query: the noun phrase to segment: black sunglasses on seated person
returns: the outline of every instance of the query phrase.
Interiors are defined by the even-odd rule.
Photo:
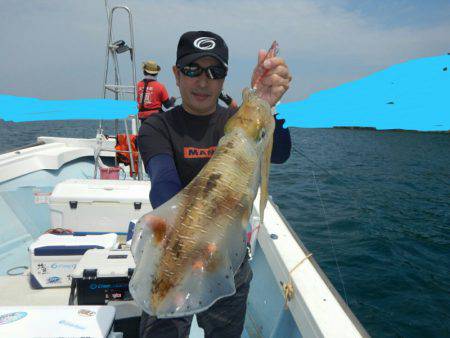
[[[192,78],[200,76],[204,71],[206,75],[209,79],[222,79],[226,77],[227,73],[227,69],[224,67],[219,65],[215,65],[204,68],[199,65],[195,63],[191,63],[190,65],[182,67],[178,67],[179,69],[184,75]]]

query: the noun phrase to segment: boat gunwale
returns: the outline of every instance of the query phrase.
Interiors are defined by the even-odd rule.
[[[14,153],[18,151],[23,150],[27,148],[32,148],[46,144],[45,142],[41,140],[37,140],[36,142],[28,144],[15,148],[6,150],[5,152],[0,153],[0,156],[10,153]]]
[[[293,238],[306,255],[311,255],[308,259],[323,281],[337,301],[338,303],[354,325],[358,332],[364,337],[371,337],[354,314],[348,305],[336,289],[317,262],[312,254],[306,247],[299,237],[295,232],[289,222],[281,212],[277,204],[273,202],[272,198],[269,198],[268,202],[274,209],[283,222],[286,227]]]

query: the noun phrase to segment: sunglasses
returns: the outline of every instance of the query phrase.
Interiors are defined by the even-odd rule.
[[[211,66],[204,68],[195,63],[190,64],[190,65],[182,67],[178,67],[181,72],[182,73],[186,76],[192,78],[200,76],[204,71],[206,75],[209,79],[222,79],[226,77],[227,73],[227,69],[224,67],[216,65]]]

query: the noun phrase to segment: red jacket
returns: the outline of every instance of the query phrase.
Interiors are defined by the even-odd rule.
[[[137,100],[139,112],[138,117],[141,119],[146,118],[152,114],[157,113],[161,111],[162,103],[169,99],[168,92],[163,84],[155,80],[145,80],[140,81],[137,85]],[[145,87],[145,95],[143,95],[144,91]]]

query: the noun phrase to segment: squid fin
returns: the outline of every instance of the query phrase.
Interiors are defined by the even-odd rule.
[[[260,202],[259,211],[261,223],[262,224],[264,220],[264,211],[267,203],[268,197],[268,187],[269,175],[271,155],[273,146],[273,136],[270,136],[268,142],[267,146],[265,147],[263,155],[261,161],[261,189]]]

